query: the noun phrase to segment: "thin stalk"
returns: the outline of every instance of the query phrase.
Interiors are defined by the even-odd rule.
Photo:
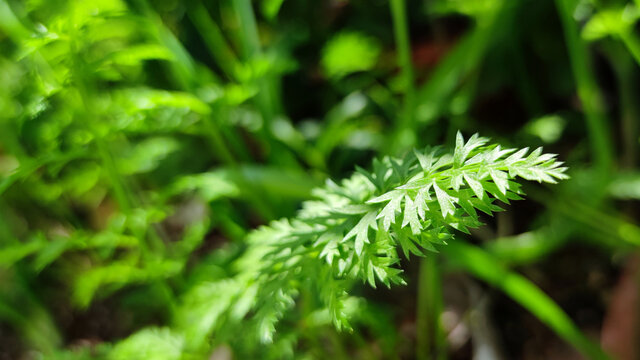
[[[593,204],[562,198],[550,198],[549,196],[537,191],[529,191],[529,196],[539,202],[545,204],[550,209],[554,209],[557,213],[576,223],[568,227],[564,226],[563,231],[567,231],[567,234],[577,231],[584,231],[599,242],[607,244],[605,240],[610,238],[616,240],[615,246],[622,246],[621,242],[631,246],[636,246],[640,245],[640,228],[617,217],[598,210]],[[599,236],[592,236],[597,233]]]
[[[188,15],[202,37],[209,52],[223,72],[230,78],[234,80],[234,64],[238,63],[238,60],[225,39],[218,25],[210,17],[208,11],[201,1],[188,2],[187,11]]]
[[[250,0],[233,0],[232,2],[234,11],[237,17],[240,28],[239,32],[241,45],[245,59],[252,59],[261,56],[262,52],[259,39],[255,17],[251,2]],[[273,107],[272,96],[267,78],[259,82],[260,91],[256,96],[257,104],[265,122],[263,128],[268,129],[275,115]]]
[[[601,349],[599,345],[591,340],[576,326],[572,320],[558,305],[533,283],[521,275],[506,268],[495,258],[481,249],[462,241],[454,241],[441,248],[442,253],[453,268],[463,269],[470,274],[499,289],[504,293],[526,309],[540,321],[545,324],[559,336],[572,345],[586,358],[607,360],[609,356]]]
[[[607,125],[608,121],[604,107],[604,103],[596,82],[591,66],[590,55],[586,44],[581,37],[576,23],[572,16],[576,3],[572,0],[556,0],[559,16],[562,24],[570,61],[577,88],[577,92],[584,109],[591,145],[592,154],[600,176],[607,177],[612,169],[614,159],[610,131]]]
[[[131,193],[123,182],[117,170],[114,159],[105,142],[97,133],[95,139],[96,148],[101,161],[105,168],[107,176],[112,186],[116,200],[121,211],[127,214],[131,211],[134,206]]]
[[[409,31],[409,25],[407,20],[405,0],[390,0],[390,7],[393,23],[394,33],[397,50],[397,59],[401,69],[401,73],[402,83],[404,87],[404,100],[402,114],[400,120],[396,128],[396,141],[391,145],[397,150],[402,150],[414,146],[416,139],[413,131],[413,125],[416,93],[414,69],[412,64]]]
[[[625,46],[631,54],[636,62],[636,63],[640,65],[640,43],[636,37],[634,36],[632,32],[626,32],[626,31],[619,34],[620,38]]]
[[[281,110],[281,102],[279,92],[279,83],[277,78],[273,75],[267,74],[257,81],[259,91],[255,98],[255,103],[263,119],[263,123],[260,131],[262,138],[267,147],[266,151],[270,154],[270,160],[289,167],[299,168],[300,164],[297,158],[292,154],[290,150],[274,137],[272,125],[277,116]],[[232,0],[232,5],[240,27],[239,32],[239,37],[244,56],[244,60],[250,60],[262,57],[262,52],[254,13],[251,0]]]
[[[112,187],[116,201],[121,211],[125,214],[130,214],[133,209],[139,205],[132,190],[120,174],[118,170],[111,150],[106,142],[102,139],[100,134],[98,134],[94,131],[95,143],[98,154],[106,172],[107,177]],[[164,252],[164,245],[163,241],[158,233],[156,228],[152,226],[147,233],[148,237],[148,244],[153,252]],[[135,235],[142,240],[145,237],[143,233],[139,233]],[[87,117],[95,116],[87,113]]]
[[[637,88],[637,83],[635,75],[636,66],[640,64],[640,47],[635,38],[630,38],[624,42],[632,57],[616,51],[612,48],[607,54],[617,76],[620,99],[620,119],[622,131],[622,148],[621,165],[628,169],[633,169],[637,160],[638,146],[637,142],[638,136],[638,131],[637,116],[640,111],[637,106],[635,95]],[[634,45],[627,44],[628,41]]]
[[[170,70],[177,83],[183,90],[194,93],[196,90],[198,75],[196,71],[195,62],[187,51],[164,24],[146,0],[135,0],[143,15],[152,20],[152,24],[155,28],[155,33],[158,41],[164,44],[174,56],[177,59],[168,63]],[[218,58],[227,60],[234,56],[230,49],[227,46],[220,34],[216,34],[217,27],[206,14],[206,9],[201,3],[195,4],[195,10],[191,5],[189,8],[189,13],[196,26],[212,52],[212,56],[218,60]],[[233,158],[232,154],[223,140],[221,134],[221,130],[212,118],[212,116],[207,116],[204,120],[207,130],[211,131],[210,138],[213,142],[217,154],[226,162]],[[194,13],[204,11],[205,15],[197,15]],[[211,47],[219,48],[214,52]],[[233,134],[235,140],[238,137]]]
[[[446,359],[445,340],[445,335],[440,323],[439,318],[443,308],[441,275],[439,266],[435,256],[427,256],[421,259],[418,282],[417,317],[416,321],[417,325],[417,359],[421,360],[438,359]]]
[[[495,39],[495,33],[509,27],[507,24],[514,15],[516,6],[508,6],[506,1],[495,2],[482,16],[477,17],[476,27],[469,33],[461,38],[456,45],[444,58],[440,60],[438,65],[431,73],[427,82],[419,88],[416,97],[417,108],[414,114],[419,128],[431,124],[440,116],[446,114],[451,110],[456,114],[460,115],[467,112],[476,89],[479,73],[478,69],[482,62],[489,47]],[[462,90],[458,91],[461,84],[463,86]],[[452,107],[454,100],[457,104]]]
[[[207,116],[203,122],[214,153],[221,159],[224,164],[233,165],[237,163],[233,155],[226,146],[219,127],[215,122],[215,119],[211,116]]]
[[[195,62],[186,49],[182,45],[172,32],[164,24],[161,18],[153,9],[147,0],[134,0],[135,4],[150,24],[153,32],[158,41],[166,47],[171,52],[176,61],[170,61],[169,64],[173,80],[181,87],[187,89],[192,88],[197,82],[198,78],[196,70]]]
[[[255,56],[261,54],[260,42],[259,39],[257,26],[251,0],[232,0],[232,4],[240,26],[241,44],[245,57],[250,58]]]
[[[204,122],[207,131],[209,143],[213,151],[221,158],[222,162],[238,174],[237,180],[242,188],[247,197],[248,201],[250,201],[265,220],[272,220],[276,217],[275,213],[264,197],[254,185],[250,184],[243,171],[237,161],[225,145],[219,128],[212,117],[207,117]]]
[[[117,201],[121,211],[125,214],[130,214],[133,209],[139,205],[134,193],[125,180],[120,174],[118,170],[111,150],[108,145],[95,130],[94,122],[90,122],[89,126],[94,134],[96,147],[100,158],[111,184]],[[163,256],[166,248],[162,236],[163,232],[161,227],[157,225],[152,225],[146,230],[135,231],[135,236],[142,241],[145,237],[148,242],[142,242],[141,250],[143,257],[148,257]],[[172,314],[175,308],[175,303],[173,295],[169,286],[166,282],[160,281],[153,281],[152,288],[157,289],[163,296],[168,305],[170,314]],[[82,80],[78,80],[78,87],[81,93],[81,97],[84,111],[88,118],[95,119],[96,115],[91,113],[90,106],[87,106],[89,101],[88,92],[88,86],[85,85]]]
[[[136,0],[138,5],[145,17],[152,19],[156,35],[159,41],[165,45],[178,60],[169,62],[169,67],[177,82],[184,91],[195,92],[195,82],[198,76],[196,71],[195,62],[179,41],[164,25],[159,17],[146,0]],[[206,14],[206,8],[200,3],[188,7],[189,15],[204,39],[213,56],[217,60],[223,60],[220,65],[223,70],[231,71],[231,67],[223,67],[227,62],[233,60],[235,56],[225,42],[217,27]],[[221,130],[212,117],[207,115],[204,120],[205,126],[209,132],[209,137],[212,142],[215,152],[226,164],[234,162],[232,154],[225,143],[221,135]]]
[[[300,334],[308,341],[308,345],[311,349],[311,353],[313,357],[319,358],[322,356],[326,356],[326,346],[320,341],[320,337],[316,328],[307,325],[303,316],[303,318],[297,328],[303,329]],[[300,301],[301,314],[310,314],[313,310],[313,295],[308,287],[301,290]]]
[[[237,80],[234,67],[239,64],[239,60],[225,39],[220,28],[210,16],[207,9],[201,1],[193,1],[188,4],[187,9],[187,14],[203,39],[206,46],[210,54],[220,68],[229,79]],[[235,132],[229,131],[223,132],[216,122],[215,116],[219,117],[221,110],[217,106],[214,110],[214,116],[209,116],[204,119],[204,123],[216,152],[222,157],[225,163],[230,163],[235,161],[233,157],[232,152],[229,148],[236,144],[241,144],[240,140]],[[248,160],[249,156],[246,151],[242,146],[237,146],[232,149],[240,159]],[[223,141],[225,136],[228,142]]]

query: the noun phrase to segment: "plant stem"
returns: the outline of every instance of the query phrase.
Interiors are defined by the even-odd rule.
[[[402,114],[396,128],[396,139],[392,143],[392,152],[400,151],[414,146],[416,141],[415,135],[413,132],[413,126],[415,103],[415,79],[411,56],[411,52],[409,34],[409,26],[406,14],[406,5],[405,0],[390,0],[390,7],[393,23],[394,33],[397,49],[397,56],[398,62],[401,68],[401,79],[404,90],[404,100]]]
[[[161,18],[154,10],[147,0],[134,0],[134,2],[144,17],[148,19],[152,32],[160,43],[164,45],[171,53],[176,61],[170,61],[169,64],[173,80],[182,88],[192,88],[197,81],[197,76],[195,62],[189,53],[171,31],[164,24]]]
[[[117,170],[113,157],[108,149],[104,140],[100,138],[100,135],[96,134],[95,142],[98,154],[105,169],[110,182],[113,188],[115,198],[121,211],[126,214],[129,214],[134,205],[130,193],[120,177]]]
[[[429,255],[421,259],[420,266],[418,283],[417,316],[416,322],[417,328],[417,359],[421,360],[436,359],[442,359],[446,358],[445,345],[445,338],[443,330],[440,324],[439,318],[442,311],[442,289],[440,269],[436,259],[434,256]]]
[[[638,65],[640,65],[640,44],[638,40],[632,32],[622,32],[620,35],[621,40],[631,54]]]
[[[243,50],[245,60],[254,59],[262,55],[259,39],[257,27],[252,5],[250,0],[233,0],[232,3],[240,28],[240,32],[241,46]],[[260,90],[256,96],[257,104],[262,114],[264,122],[263,127],[268,129],[273,119],[274,115],[272,98],[269,84],[266,78],[259,82]]]
[[[280,84],[276,75],[272,72],[263,75],[260,79],[254,79],[259,89],[259,91],[255,98],[255,103],[261,114],[263,121],[260,133],[262,139],[266,144],[270,160],[285,166],[296,168],[300,168],[300,164],[298,160],[285,145],[279,141],[272,125],[281,112],[281,101],[279,93]],[[232,0],[233,8],[240,26],[240,41],[244,54],[244,60],[248,61],[248,65],[253,66],[251,60],[261,59],[262,53],[254,12],[252,7],[251,0]]]
[[[427,82],[419,88],[416,98],[416,108],[415,117],[418,122],[424,124],[431,124],[439,117],[450,112],[453,100],[457,103],[453,108],[453,112],[459,115],[467,112],[471,104],[472,97],[476,91],[476,85],[473,83],[478,81],[478,70],[489,47],[495,39],[495,34],[503,29],[508,27],[507,23],[514,17],[514,6],[506,6],[504,2],[495,2],[483,15],[477,18],[477,24],[471,32],[461,38],[458,42],[439,63],[437,67],[432,71]],[[466,88],[461,92],[456,92],[461,84]],[[471,79],[465,83],[465,79]]]
[[[238,60],[223,36],[219,26],[213,21],[209,15],[207,8],[203,5],[201,1],[188,2],[187,9],[187,14],[195,26],[202,37],[209,52],[223,72],[230,78],[234,80],[234,67]]]
[[[623,41],[627,49],[632,56],[615,52],[609,52],[609,58],[618,79],[618,85],[620,100],[620,111],[622,135],[622,147],[621,166],[630,169],[634,168],[637,160],[638,146],[637,142],[638,136],[638,131],[637,116],[640,112],[637,106],[635,96],[637,88],[637,82],[634,74],[637,65],[640,65],[640,47],[636,39],[627,33],[623,37]]]
[[[168,66],[176,82],[182,89],[194,93],[196,89],[198,75],[196,71],[195,62],[187,51],[169,29],[165,26],[160,18],[146,0],[136,0],[137,5],[144,16],[149,18],[154,28],[154,32],[159,42],[167,48],[178,61],[168,62]],[[206,14],[206,8],[200,2],[188,7],[189,14],[213,56],[217,60],[225,60],[219,65],[226,71],[231,71],[231,65],[227,63],[234,59],[234,55],[224,41],[217,27]],[[233,156],[224,142],[222,138],[220,129],[210,115],[204,117],[203,121],[210,139],[215,150],[215,155],[221,158],[226,163],[233,162]]]
[[[580,35],[578,27],[572,15],[575,8],[575,2],[571,0],[556,0],[556,4],[563,28],[570,61],[577,88],[577,92],[583,106],[590,138],[592,154],[600,176],[604,178],[609,176],[613,163],[613,154],[610,131],[607,125],[608,121],[605,112],[604,103],[591,68],[590,57],[587,46]]]
[[[214,116],[209,115],[203,118],[203,123],[213,150],[217,157],[224,163],[228,165],[236,165],[237,161],[226,145],[222,136],[220,128],[216,122],[216,118],[219,118],[219,110],[217,106],[213,106]]]
[[[571,344],[587,358],[594,359],[609,359],[608,355],[595,343],[585,336],[572,320],[558,305],[533,283],[521,275],[511,271],[505,267],[496,259],[481,249],[462,241],[453,241],[441,248],[443,254],[454,268],[461,268],[472,275],[499,289],[529,311],[558,335],[566,341]]]
[[[237,17],[240,27],[241,39],[242,37],[241,44],[245,57],[250,58],[260,54],[261,52],[257,26],[251,0],[232,0],[233,7]]]

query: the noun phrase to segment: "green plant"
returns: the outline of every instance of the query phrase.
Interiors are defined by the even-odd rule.
[[[249,235],[251,246],[248,257],[254,265],[245,267],[252,273],[245,277],[258,284],[257,307],[266,314],[258,320],[262,340],[271,339],[272,323],[298,290],[295,284],[311,281],[331,314],[332,321],[338,328],[349,327],[343,309],[349,283],[356,278],[365,281],[374,288],[379,281],[387,286],[404,283],[399,266],[400,258],[395,249],[399,247],[407,259],[411,255],[424,256],[430,251],[437,252],[436,246],[444,245],[454,237],[451,228],[468,234],[468,229],[480,226],[478,210],[487,214],[503,210],[494,203],[497,199],[506,202],[521,198],[520,185],[512,180],[518,177],[533,181],[554,183],[558,179],[566,179],[565,168],[549,154],[543,154],[539,148],[527,155],[527,150],[503,149],[499,146],[485,146],[488,140],[474,135],[466,143],[458,132],[454,154],[443,154],[440,148],[411,152],[401,159],[387,157],[374,161],[372,173],[361,169],[353,176],[337,185],[331,181],[325,188],[316,189],[315,194],[320,200],[305,202],[299,215],[291,220],[280,220]],[[320,276],[310,276],[314,268]]]
[[[410,152],[402,158],[387,157],[374,161],[372,173],[360,168],[354,175],[338,184],[329,181],[327,185],[313,191],[318,200],[306,201],[296,218],[276,221],[249,234],[248,250],[235,263],[231,277],[197,287],[185,295],[177,313],[173,336],[178,338],[181,349],[200,349],[212,334],[217,342],[236,344],[234,348],[247,350],[253,341],[272,343],[277,336],[276,326],[300,297],[305,302],[311,302],[310,319],[331,321],[338,329],[351,330],[349,321],[358,307],[358,299],[349,294],[355,282],[362,281],[375,288],[378,282],[388,286],[405,283],[401,275],[399,248],[407,259],[412,255],[433,257],[441,248],[453,262],[502,289],[540,317],[562,336],[592,357],[602,357],[598,349],[588,341],[553,302],[526,280],[492,264],[491,257],[455,239],[453,229],[464,232],[481,225],[478,211],[488,214],[503,210],[495,202],[521,199],[522,192],[516,178],[551,183],[567,178],[563,164],[555,160],[555,155],[544,154],[538,149],[529,153],[527,149],[503,149],[499,146],[487,144],[488,140],[474,135],[465,143],[459,132],[453,154],[436,148]],[[447,249],[447,242],[454,242],[452,249]],[[243,336],[237,337],[235,331],[241,331]]]
[[[318,1],[248,0],[194,1],[102,0],[26,1],[0,0],[0,187],[0,358],[15,336],[18,350],[7,349],[10,358],[30,351],[53,359],[201,359],[228,350],[235,358],[446,358],[448,342],[440,316],[450,309],[444,298],[452,272],[459,273],[474,287],[477,279],[500,291],[482,288],[485,295],[509,297],[590,359],[607,357],[573,322],[574,311],[533,276],[527,267],[545,268],[544,261],[571,246],[590,246],[589,255],[603,255],[617,268],[616,260],[640,245],[640,230],[615,202],[640,197],[634,161],[638,143],[635,102],[638,44],[633,30],[638,18],[635,4],[566,1],[514,3],[502,0],[370,1]],[[540,211],[523,214],[517,208],[480,229],[483,220],[523,194],[524,185]],[[540,139],[571,164],[571,179],[551,188],[520,184],[521,179],[551,184],[569,177],[555,156],[511,147],[538,146]],[[591,50],[603,52],[618,81],[618,93],[599,85],[601,64],[591,65]],[[615,158],[611,99],[621,96],[622,161]],[[327,178],[339,179],[374,158],[371,170],[360,169],[343,181],[318,187]],[[413,291],[401,304],[410,311],[380,297]],[[488,133],[508,150],[474,134],[465,142],[460,133]],[[554,17],[557,12],[561,23],[543,28],[536,19]],[[420,146],[455,143],[455,149]],[[459,316],[464,317],[478,304],[470,304]],[[530,58],[542,74],[530,71]],[[392,290],[370,291],[381,284]]]

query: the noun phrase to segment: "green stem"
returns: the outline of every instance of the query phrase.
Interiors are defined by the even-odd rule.
[[[265,152],[269,153],[269,159],[281,165],[294,168],[299,168],[300,164],[298,160],[287,147],[285,147],[275,135],[272,125],[281,111],[281,102],[279,92],[279,79],[273,74],[266,74],[261,78],[255,80],[259,90],[255,97],[255,103],[263,119],[263,123],[260,131],[261,139],[266,145]],[[251,0],[232,0],[233,9],[235,13],[240,27],[239,31],[240,45],[242,48],[245,61],[260,59],[262,52],[254,12],[252,7]]]
[[[203,123],[205,128],[213,150],[216,156],[220,158],[222,162],[228,165],[236,165],[237,162],[233,155],[229,150],[225,143],[221,133],[221,131],[214,117],[215,116],[208,116],[203,119]],[[217,110],[215,106],[213,111]]]
[[[198,80],[195,62],[186,49],[182,45],[172,32],[164,24],[161,18],[153,9],[147,0],[134,0],[134,3],[142,14],[150,23],[151,29],[157,40],[169,50],[175,59],[175,61],[169,61],[169,67],[173,79],[181,88],[190,89],[196,84]]]
[[[477,18],[477,24],[471,32],[461,38],[457,43],[439,63],[437,67],[430,73],[428,81],[418,89],[416,102],[417,106],[415,114],[416,121],[424,125],[431,124],[439,117],[446,114],[452,109],[455,114],[459,115],[467,112],[476,89],[474,82],[478,81],[478,74],[484,57],[488,49],[496,37],[495,33],[508,27],[507,23],[515,16],[515,6],[507,6],[507,2],[496,2],[481,16]],[[466,87],[463,93],[457,92],[461,84]],[[464,81],[468,78],[472,81]],[[453,104],[454,99],[457,104]]]
[[[99,134],[95,134],[95,143],[100,158],[105,168],[108,177],[113,189],[116,200],[120,209],[124,213],[129,214],[134,206],[131,194],[127,187],[123,182],[117,170],[114,159],[109,150],[105,141],[101,139]]]
[[[222,70],[229,78],[234,79],[234,65],[238,63],[238,60],[223,36],[221,31],[217,24],[209,16],[207,8],[203,5],[201,1],[188,2],[187,11],[188,15],[202,37],[211,55]]]
[[[626,31],[619,34],[621,40],[633,57],[636,62],[640,65],[640,43],[636,37],[634,36],[632,32],[626,32]]]
[[[587,358],[594,359],[609,359],[608,355],[595,343],[585,336],[566,313],[550,298],[534,284],[524,277],[507,269],[498,260],[476,246],[470,245],[463,241],[452,241],[446,246],[440,248],[443,254],[454,268],[460,268],[478,278],[499,289],[529,311],[558,335],[566,341],[571,344]]]
[[[631,54],[631,57],[615,52],[611,52],[608,54],[618,79],[618,85],[620,100],[620,110],[622,134],[622,147],[621,166],[629,169],[633,169],[637,160],[638,148],[637,140],[638,136],[637,114],[640,113],[637,106],[635,95],[637,88],[636,80],[634,73],[637,65],[640,65],[640,45],[635,37],[630,34],[625,33],[620,36],[627,49]]]
[[[558,11],[563,28],[570,61],[577,88],[577,92],[583,106],[590,138],[592,154],[600,176],[607,177],[611,171],[614,157],[612,148],[610,131],[607,125],[608,121],[605,112],[604,103],[591,68],[590,55],[586,44],[580,36],[579,29],[572,15],[575,8],[575,2],[571,0],[556,0]]]
[[[239,61],[224,37],[220,28],[212,19],[209,15],[207,8],[203,5],[201,1],[194,1],[188,3],[187,10],[187,14],[204,40],[206,46],[210,54],[220,68],[229,79],[236,80],[235,68],[239,63]],[[222,117],[223,112],[220,105],[213,104],[213,115],[206,116],[203,121],[215,151],[222,159],[227,164],[235,162],[232,151],[236,153],[240,159],[250,159],[243,146],[236,146],[242,143],[235,132],[229,131],[224,132],[218,124],[216,120]],[[227,142],[223,141],[226,136]]]
[[[208,139],[213,151],[218,155],[222,162],[238,174],[237,180],[247,197],[247,200],[252,203],[256,209],[265,220],[272,220],[276,217],[275,213],[260,191],[250,184],[239,164],[225,145],[224,140],[214,118],[210,116],[206,118],[204,122],[208,135]]]
[[[240,40],[245,60],[253,59],[262,55],[256,22],[251,2],[250,0],[233,0],[232,2],[237,19],[240,26]],[[257,104],[262,114],[264,122],[263,127],[268,130],[271,123],[275,115],[272,102],[271,89],[268,79],[262,79],[259,83],[260,91],[256,96]]]
[[[413,126],[416,92],[414,71],[412,63],[409,33],[409,25],[407,20],[405,0],[390,0],[390,8],[393,22],[394,34],[397,47],[397,52],[398,62],[401,68],[401,77],[405,96],[401,118],[396,129],[396,141],[392,142],[394,152],[412,147],[416,141]]]
[[[417,316],[416,322],[417,326],[417,359],[421,360],[436,359],[442,359],[446,358],[445,343],[445,337],[439,319],[443,307],[442,302],[442,289],[440,269],[435,256],[427,256],[421,259],[420,266],[418,283]]]
[[[260,44],[256,22],[251,0],[232,0],[233,7],[237,17],[240,26],[241,44],[245,57],[250,58],[255,56],[261,54]]]
[[[168,66],[178,86],[184,90],[192,93],[196,92],[199,84],[199,79],[194,60],[179,41],[163,23],[161,19],[146,0],[134,0],[143,15],[150,20],[151,24],[154,28],[157,40],[165,46],[177,60],[168,62]],[[207,9],[199,2],[188,6],[188,13],[206,44],[215,60],[219,62],[220,67],[226,72],[231,72],[236,57],[224,40],[217,25],[207,15]],[[229,162],[234,157],[222,138],[222,131],[210,114],[204,120],[206,130],[210,132],[209,137],[215,148],[215,156],[220,157],[222,161]],[[229,142],[240,138],[228,128]],[[214,115],[220,115],[215,112],[220,109],[214,109]]]

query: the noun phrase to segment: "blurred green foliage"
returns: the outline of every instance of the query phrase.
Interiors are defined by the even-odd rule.
[[[499,289],[589,358],[607,357],[561,307],[519,272],[521,267],[540,263],[571,245],[608,257],[613,267],[640,245],[636,205],[640,199],[638,82],[640,58],[637,1],[556,0],[552,2],[489,0],[192,1],[114,0],[0,0],[0,358],[49,359],[364,358],[446,358],[448,351],[442,322],[444,281],[449,274],[462,272]],[[495,221],[474,211],[494,212],[522,192],[514,177],[547,182],[565,177],[554,159],[540,153],[519,158],[521,168],[506,162],[507,154],[475,137],[465,143],[457,133],[489,135],[504,148],[547,147],[569,165],[569,179],[554,187],[531,184],[522,186],[536,205]],[[367,290],[366,283],[403,284],[418,290],[416,299],[388,300]],[[402,306],[415,306],[411,336],[402,325]],[[492,172],[463,168],[472,155]],[[442,144],[455,151],[430,152],[412,151]],[[412,255],[425,256],[416,272],[408,259]],[[420,209],[417,196],[426,196],[430,209]],[[488,221],[482,231],[467,231]]]
[[[351,32],[344,32],[336,35],[323,47],[322,63],[325,73],[330,77],[338,79],[355,72],[371,70],[375,66],[381,51],[380,46],[375,40],[359,33]]]

